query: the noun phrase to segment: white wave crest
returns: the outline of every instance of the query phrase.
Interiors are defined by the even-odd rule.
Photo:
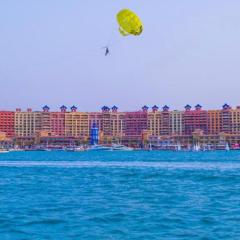
[[[197,169],[208,170],[229,170],[240,169],[240,163],[236,163],[228,162],[230,163],[222,162],[165,162],[151,162],[143,161],[145,162],[135,161],[123,161],[121,162],[115,161],[110,162],[100,161],[45,161],[0,161],[0,167],[11,167],[26,168],[41,167],[64,168],[151,168],[168,169],[199,170]]]

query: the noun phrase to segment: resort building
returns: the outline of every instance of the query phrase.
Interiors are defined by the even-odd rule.
[[[208,134],[216,134],[220,133],[222,128],[221,125],[221,110],[210,110],[207,112],[208,116]]]
[[[111,109],[112,111],[110,115],[110,136],[112,136],[114,138],[118,139],[122,138],[125,134],[125,113],[123,112],[118,112],[118,108],[115,106],[114,105]]]
[[[84,112],[77,112],[77,107],[73,106],[71,108],[71,112],[66,113],[65,116],[65,136],[78,138],[82,138],[86,140],[89,136],[90,131],[89,120],[89,114]]]
[[[231,112],[231,133],[234,134],[240,134],[240,107],[239,105],[236,109],[232,109]]]
[[[184,112],[175,110],[170,112],[170,123],[171,135],[180,135],[180,137],[183,133],[183,113]]]
[[[55,136],[64,137],[65,135],[65,122],[66,108],[67,107],[63,106],[60,108],[60,112],[50,112],[50,130],[51,136]],[[46,116],[49,116],[45,114],[42,115],[45,115],[45,120],[47,120]],[[46,123],[45,127],[47,125]]]
[[[145,105],[142,109],[142,111],[132,112],[126,112],[125,115],[125,134],[124,134],[126,139],[133,139],[137,140],[141,139],[143,131],[147,129],[148,121],[148,107],[146,106]]]
[[[202,106],[199,104],[197,104],[194,110],[191,110],[191,106],[190,105],[186,105],[185,108],[185,110],[183,114],[183,122],[184,134],[187,135],[192,135],[192,133],[196,130],[202,130],[204,134],[207,134],[208,132],[208,115],[206,110],[202,110]]]
[[[72,106],[68,112],[66,105],[61,106],[59,111],[55,111],[51,112],[49,107],[46,105],[39,111],[34,112],[30,108],[25,111],[17,108],[15,112],[11,111],[0,111],[0,130],[1,136],[0,141],[15,141],[21,145],[39,143],[49,143],[70,144],[72,141],[79,144],[84,143],[89,143],[91,139],[90,134],[92,129],[98,129],[99,144],[123,143],[127,145],[140,146],[148,146],[149,139],[158,145],[160,143],[165,146],[171,144],[179,146],[180,143],[185,146],[198,143],[203,145],[210,144],[217,144],[217,141],[220,145],[229,144],[240,144],[240,107],[233,109],[228,104],[224,104],[221,109],[213,110],[203,110],[201,105],[198,103],[193,111],[190,105],[186,105],[184,111],[170,111],[166,104],[161,110],[155,105],[150,109],[144,105],[140,111],[128,112],[119,112],[116,106],[111,107],[103,106],[100,112],[78,112],[76,106]]]
[[[32,137],[36,135],[36,133],[41,131],[41,112],[32,112],[32,109],[28,108],[26,112],[21,111],[21,109],[16,109],[14,121],[15,138],[16,137]]]
[[[101,110],[103,111],[100,113],[89,113],[90,118],[90,125],[91,127],[95,123],[101,132],[102,136],[109,137],[118,137],[123,135],[124,133],[124,119],[125,113],[118,112],[118,107],[114,106],[110,109],[109,107],[105,106],[103,106]]]
[[[220,131],[224,133],[231,133],[232,129],[231,123],[232,117],[232,109],[230,105],[226,104],[225,103],[222,107],[221,114],[221,120]]]
[[[103,106],[102,109],[101,127],[100,129],[104,137],[105,136],[112,136],[111,115],[110,108],[107,106]]]
[[[148,112],[147,119],[147,129],[150,135],[155,137],[160,136],[161,117],[161,112],[159,110],[158,106],[154,105],[151,112]]]
[[[15,136],[14,124],[14,120],[15,114],[13,111],[0,111],[0,131],[3,135],[4,133],[6,137],[10,137],[10,138]]]
[[[41,126],[41,131],[49,133],[51,132],[51,127],[50,114],[49,110],[51,109],[46,105],[42,108],[44,110],[41,113],[41,118],[40,122]]]
[[[160,128],[160,135],[164,136],[165,135],[171,135],[171,118],[169,108],[166,104],[163,108],[163,111],[161,113],[161,119],[160,123],[161,121]]]

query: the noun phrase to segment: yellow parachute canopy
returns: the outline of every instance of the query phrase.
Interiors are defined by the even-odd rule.
[[[128,9],[122,9],[117,15],[117,20],[119,24],[119,32],[124,36],[130,35],[134,35],[136,36],[141,34],[143,30],[143,25],[140,19],[135,13]]]

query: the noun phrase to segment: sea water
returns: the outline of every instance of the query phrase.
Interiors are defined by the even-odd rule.
[[[240,152],[236,151],[200,152],[172,152],[154,151],[150,152],[134,151],[132,152],[13,152],[0,154],[0,240],[60,240],[76,240],[80,239],[89,240],[115,240],[136,239],[151,240],[168,239],[172,240],[219,239],[240,240]]]

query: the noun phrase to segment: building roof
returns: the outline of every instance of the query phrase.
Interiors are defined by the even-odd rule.
[[[183,108],[187,109],[191,109],[191,106],[188,104]]]
[[[76,111],[77,108],[74,104],[71,108],[73,111],[75,109]]]
[[[59,108],[62,109],[66,109],[68,108],[64,105],[63,105]]]
[[[103,106],[101,109],[103,110],[101,111],[109,111],[111,109],[107,106]]]
[[[164,111],[169,110],[169,108],[166,104],[164,107],[163,105],[163,109]]]
[[[47,110],[51,109],[46,105],[42,108],[45,109],[49,109]]]
[[[156,105],[155,105],[151,108],[154,109],[158,109],[160,108]]]
[[[230,104],[229,106],[226,102],[222,107],[224,109],[229,109],[230,108]]]
[[[141,108],[144,110],[148,110],[149,108],[149,107],[145,105]]]
[[[194,107],[197,109],[201,109],[203,107],[199,104],[198,104]]]

